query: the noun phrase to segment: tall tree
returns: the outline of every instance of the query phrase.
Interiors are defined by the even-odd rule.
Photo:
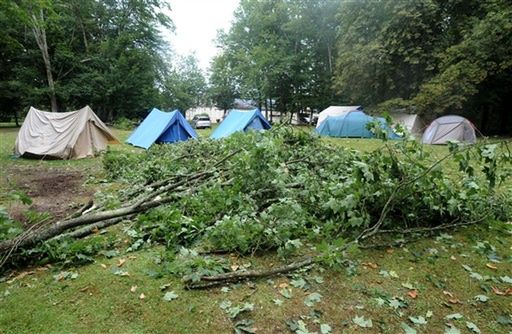
[[[198,64],[197,58],[193,55],[178,58],[167,73],[163,82],[162,93],[162,101],[161,105],[165,108],[179,109],[184,114],[189,108],[204,104],[206,101],[206,80]]]

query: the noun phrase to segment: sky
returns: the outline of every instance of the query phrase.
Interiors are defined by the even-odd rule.
[[[230,27],[234,11],[238,5],[239,0],[168,0],[171,7],[170,16],[175,26],[175,33],[164,32],[164,37],[170,42],[171,46],[175,52],[181,55],[187,55],[194,52],[199,62],[200,67],[205,71],[209,66],[210,61],[217,53],[217,49],[214,41],[217,35],[217,30],[222,29],[226,30]]]

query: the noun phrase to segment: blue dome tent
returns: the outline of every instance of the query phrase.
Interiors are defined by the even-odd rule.
[[[234,133],[239,131],[256,130],[266,130],[272,127],[258,109],[253,110],[249,111],[231,110],[228,115],[220,124],[211,135],[210,138],[217,139],[229,136]]]
[[[384,118],[374,117],[370,116],[359,110],[355,110],[339,116],[329,116],[320,124],[316,130],[321,136],[340,137],[367,138],[374,138],[375,136],[372,132],[367,129],[367,124],[372,122],[377,121],[381,124],[381,128],[388,134],[388,138],[392,139],[396,139],[400,138],[387,124]]]
[[[147,149],[156,142],[157,143],[172,143],[187,140],[191,138],[197,139],[197,134],[180,112],[177,110],[170,112],[163,112],[158,109],[154,108],[152,110],[139,126],[134,130],[126,142],[133,145]]]

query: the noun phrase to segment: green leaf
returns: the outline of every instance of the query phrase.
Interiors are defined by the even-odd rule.
[[[284,288],[279,291],[279,292],[282,296],[288,299],[292,298],[292,290],[288,288]]]
[[[352,319],[352,320],[354,323],[360,327],[365,328],[370,328],[373,326],[372,321],[371,319],[365,319],[364,316],[357,316]]]
[[[481,332],[479,328],[478,328],[476,324],[472,323],[473,322],[466,321],[466,325],[470,331],[471,330],[474,333],[481,334]]]
[[[405,288],[409,289],[410,290],[414,290],[416,289],[412,284],[408,283],[402,283],[401,285]]]
[[[319,284],[323,284],[324,282],[324,281],[323,277],[319,276],[315,276],[314,278],[315,282]]]
[[[504,325],[512,325],[512,317],[508,314],[502,314],[498,316],[496,320],[499,324]]]
[[[480,281],[484,280],[484,277],[478,273],[476,272],[471,272],[470,275],[471,278],[474,278]]]
[[[417,334],[417,331],[413,328],[411,327],[407,324],[403,322],[401,324],[402,329],[403,329],[405,334]]]
[[[427,324],[427,323],[426,319],[422,316],[416,317],[409,316],[409,318],[414,324],[421,325]]]
[[[219,307],[223,310],[225,310],[229,308],[229,306],[230,308],[232,304],[229,300],[226,300],[222,301],[219,305]]]
[[[448,327],[445,327],[445,329],[444,334],[461,334],[460,330],[454,326],[452,325]]]
[[[394,299],[389,300],[389,306],[396,310],[396,309],[400,308],[404,308],[408,306],[402,301],[396,298],[392,298]]]
[[[171,301],[178,298],[178,295],[173,291],[168,291],[170,292],[166,292],[163,298],[163,300],[167,301]]]
[[[273,299],[273,303],[278,306],[281,306],[283,303],[284,302],[280,299]]]
[[[305,305],[310,307],[314,306],[314,304],[319,302],[321,300],[322,296],[321,294],[315,292],[310,294],[305,298],[304,303]]]
[[[501,276],[500,278],[503,283],[512,284],[512,278],[508,276]]]
[[[483,295],[478,295],[474,297],[475,300],[483,303],[487,302],[490,299],[487,296]]]
[[[330,325],[328,324],[321,324],[320,327],[320,333],[323,334],[330,334],[332,333],[332,329]]]
[[[239,321],[238,321],[234,324],[234,328],[235,334],[254,334],[257,332],[251,327],[254,323],[254,321],[249,319],[244,319]]]
[[[463,318],[463,315],[459,313],[455,313],[453,314],[452,314],[445,316],[445,319],[448,320],[458,320]]]
[[[294,287],[303,289],[305,287],[307,283],[303,278],[298,278],[300,279],[295,279],[290,282]]]

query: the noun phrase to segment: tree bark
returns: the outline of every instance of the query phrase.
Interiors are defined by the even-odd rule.
[[[39,12],[39,18],[33,12],[31,16],[32,26],[32,31],[36,40],[37,45],[41,51],[43,60],[45,67],[49,89],[50,90],[51,112],[57,112],[58,110],[54,83],[51,65],[46,36],[46,30],[44,26],[44,14],[41,8]]]

